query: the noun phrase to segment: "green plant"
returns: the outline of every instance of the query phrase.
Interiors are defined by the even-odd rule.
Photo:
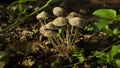
[[[108,52],[104,52],[102,53],[98,51],[95,52],[94,55],[95,56],[100,59],[98,61],[99,64],[103,63],[108,64],[112,66],[120,68],[120,57],[119,59],[120,55],[120,45],[113,45],[110,51]]]
[[[73,54],[73,56],[77,58],[81,64],[82,63],[85,61],[84,53],[83,55],[84,49],[76,49]]]
[[[109,31],[113,31],[109,28],[109,25],[114,23],[119,22],[120,16],[119,18],[119,13],[118,16],[116,10],[110,9],[99,9],[95,11],[94,10],[93,15],[99,17],[99,20],[95,22],[94,23],[95,29],[94,27],[95,31],[99,31],[102,30],[106,32]],[[106,31],[106,30],[107,30],[108,31]]]
[[[112,25],[116,23],[119,23],[120,21],[120,17],[119,13],[118,16],[116,10],[110,9],[99,9],[95,11],[94,10],[93,15],[99,17],[99,20],[94,22],[93,26],[89,25],[85,27],[86,30],[86,27],[88,31],[92,31],[94,33],[104,32],[105,33],[110,37],[111,37],[111,38],[113,42],[111,45],[104,49],[100,51],[95,51],[91,54],[94,54],[89,58],[85,58],[83,53],[84,51],[85,50],[81,51],[82,50],[78,51],[77,49],[77,51],[73,53],[73,57],[74,56],[79,59],[79,62],[69,65],[65,66],[68,67],[80,64],[81,63],[85,62],[89,60],[90,60],[95,57],[99,59],[96,61],[100,64],[108,64],[115,67],[118,66],[116,67],[120,68],[120,61],[118,57],[120,56],[120,44],[119,46],[120,40],[119,42],[120,36],[120,32],[119,28],[115,27],[111,28],[110,25]],[[107,50],[111,49],[110,50],[110,51]],[[105,52],[106,51],[108,52]],[[111,65],[112,64],[114,65]]]
[[[119,42],[120,37],[120,30],[117,26],[116,28],[117,25],[112,25],[114,24],[118,24],[120,21],[120,14],[117,15],[117,14],[116,10],[110,9],[99,9],[95,11],[94,10],[93,15],[94,15],[100,18],[99,19],[99,20],[95,22],[94,23],[94,27],[90,27],[89,25],[89,29],[92,28],[93,28],[93,31],[98,32],[103,31],[101,32],[105,32],[110,38],[111,36],[112,41]],[[119,43],[117,45],[113,43],[113,44],[106,48],[109,48],[105,50],[105,51],[109,49],[110,49],[110,51],[106,53],[107,52],[101,51],[103,52],[99,51],[100,52],[96,51],[97,52],[93,53],[95,57],[96,56],[98,59],[99,57],[98,63],[102,64],[100,63],[106,63],[112,65],[110,64],[114,64],[111,66],[114,66],[120,68],[120,59],[119,61],[120,58],[117,57],[120,56],[119,51],[120,53],[120,47]]]
[[[99,18],[99,20],[94,22],[93,26],[90,26],[90,25],[85,28],[89,31],[92,31],[96,33],[96,32],[100,32],[101,31],[105,33],[110,37],[114,40],[112,41],[118,40],[116,39],[120,39],[120,29],[119,28],[120,24],[119,26],[120,18],[120,14],[117,14],[116,10],[112,9],[97,9],[99,10],[95,10],[92,15],[93,15]],[[114,25],[115,24],[117,25]]]

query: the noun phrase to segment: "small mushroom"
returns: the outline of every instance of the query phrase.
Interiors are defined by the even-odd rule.
[[[85,20],[82,18],[76,17],[71,18],[69,20],[69,24],[76,27],[84,28],[86,24]]]
[[[36,16],[37,21],[38,19],[40,23],[41,21],[41,25],[42,25],[46,24],[45,20],[48,19],[49,16],[47,12],[43,11]]]
[[[37,15],[36,18],[37,20],[46,19],[48,18],[48,13],[44,11],[43,11]]]
[[[79,28],[84,28],[86,24],[85,20],[82,18],[76,17],[71,18],[69,19],[69,23],[72,27],[71,28],[71,34],[73,34],[73,37],[71,42],[75,42],[75,39],[78,34],[79,30]]]
[[[43,36],[47,37],[51,37],[57,34],[57,32],[55,31],[50,30],[46,29],[46,26],[45,25],[40,28],[40,32]]]
[[[41,27],[39,31],[41,32],[39,33],[43,33],[41,34],[45,33],[46,27],[45,25]]]
[[[54,36],[58,33],[55,31],[49,30],[45,30],[45,32],[41,34],[44,34],[42,35],[49,38]]]
[[[60,16],[63,15],[64,9],[60,7],[55,7],[52,12],[54,12],[52,13],[56,16]]]
[[[67,24],[67,19],[64,17],[60,17],[56,18],[53,22],[53,26],[54,25],[59,27],[64,26]]]
[[[63,28],[60,28],[60,30],[59,34],[60,38],[65,38],[65,34],[64,34],[66,31],[66,27],[65,24],[66,26],[67,24],[67,19],[64,17],[59,17],[57,18],[53,21],[53,25],[58,26],[58,27],[62,27]],[[63,42],[63,40],[60,41]],[[62,26],[65,26],[65,27],[64,27]]]
[[[68,14],[66,18],[69,19],[75,17],[80,17],[81,15],[75,12],[70,12],[72,13]]]
[[[52,30],[56,30],[60,29],[56,26],[52,24],[54,23],[52,21],[50,22],[45,25],[46,29]]]

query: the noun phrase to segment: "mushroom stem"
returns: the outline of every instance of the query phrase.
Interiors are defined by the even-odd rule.
[[[79,29],[80,28],[76,27],[75,28],[72,40],[72,41],[70,42],[75,43],[75,40],[79,32],[78,33]]]
[[[74,26],[71,26],[71,34],[73,34]]]
[[[45,24],[41,21],[43,20],[39,20],[41,26],[42,26]]]
[[[61,37],[60,33],[58,33],[58,37],[62,44],[63,45],[65,46],[64,37]],[[62,32],[62,34],[63,34],[63,33]]]
[[[67,45],[69,45],[69,29],[67,24],[67,26],[66,37],[67,41]]]
[[[66,36],[67,41],[67,45],[71,45],[70,42],[71,44],[70,40],[71,42],[71,34],[73,33],[69,34],[70,32],[69,33],[70,28],[69,27],[71,26],[67,25]]]
[[[53,37],[53,39],[54,39],[56,43],[60,45],[61,44],[58,38],[57,40],[56,37]]]
[[[50,41],[53,46],[59,53],[63,54],[63,52],[59,49],[55,43],[52,38],[48,38],[49,41],[50,39]]]
[[[44,25],[47,24],[46,21],[46,19],[43,19],[43,23]]]

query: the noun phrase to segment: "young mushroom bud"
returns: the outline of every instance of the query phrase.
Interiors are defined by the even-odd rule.
[[[75,17],[80,17],[81,15],[75,12],[70,12],[72,13],[68,14],[66,18],[69,19]]]
[[[36,18],[37,20],[46,19],[49,17],[47,12],[43,11],[37,15]]]
[[[53,22],[53,26],[54,25],[59,27],[64,26],[67,24],[67,19],[64,17],[60,17],[56,18]]]
[[[52,30],[56,30],[60,29],[56,26],[52,24],[54,23],[52,21],[50,22],[45,25],[46,29]]]
[[[64,31],[66,31],[66,29],[65,29],[66,27],[63,27],[63,26],[67,25],[67,23],[68,22],[67,19],[65,17],[59,17],[55,19],[53,22],[53,25],[58,26],[58,27],[63,27],[63,28],[60,28],[60,34],[59,34],[61,38],[65,38],[65,34],[64,34]],[[61,40],[63,42],[63,40]],[[61,34],[61,35],[60,34]]]
[[[44,32],[45,34],[45,30],[47,30],[45,25],[41,27],[39,31],[39,32],[43,34]]]
[[[56,16],[60,16],[63,15],[64,9],[60,7],[55,7],[52,12],[54,12],[52,13]]]
[[[57,31],[54,31],[46,28],[46,25],[43,26],[39,29],[41,30],[39,30],[42,35],[46,37],[51,37],[55,35],[56,33],[57,35]]]
[[[42,25],[47,23],[45,23],[46,18],[47,20],[49,16],[47,12],[43,11],[36,16],[37,21],[38,19],[40,23],[41,22]],[[42,23],[42,21],[43,21],[43,22]]]
[[[86,22],[85,23],[83,18],[75,17],[74,17],[69,19],[69,23],[72,27],[71,28],[71,34],[73,37],[71,42],[73,42],[71,43],[75,42],[75,40],[77,36],[79,33],[79,28],[83,28],[84,27]]]
[[[41,34],[44,34],[42,35],[49,38],[54,36],[58,33],[55,31],[49,30],[45,30],[45,32]]]
[[[87,24],[83,18],[75,17],[69,19],[69,24],[76,27],[84,28],[86,25]]]

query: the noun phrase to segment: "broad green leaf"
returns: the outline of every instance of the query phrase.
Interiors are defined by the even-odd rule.
[[[110,9],[99,9],[95,11],[94,10],[93,15],[103,18],[110,19],[117,17],[116,16],[116,10]]]
[[[101,20],[99,21],[94,23],[95,26],[100,30],[106,26],[106,25],[111,24],[112,21],[108,20]]]

